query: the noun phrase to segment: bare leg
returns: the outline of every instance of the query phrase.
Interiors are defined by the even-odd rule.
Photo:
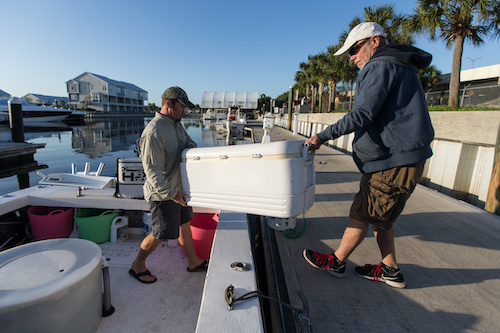
[[[181,246],[183,246],[188,262],[188,268],[193,269],[199,266],[204,261],[199,258],[194,249],[192,235],[190,227],[190,223],[189,222],[180,226],[179,238],[178,239]]]
[[[345,230],[339,248],[335,252],[336,257],[343,262],[345,262],[349,256],[354,250],[363,240],[366,236],[368,228],[368,223],[367,223],[351,218],[348,225]]]
[[[382,262],[389,267],[398,268],[396,260],[395,249],[395,241],[394,243],[395,232],[393,227],[388,230],[378,227],[374,225],[373,228],[375,237],[377,241],[382,257]]]
[[[145,262],[147,258],[156,248],[162,241],[153,237],[151,232],[149,235],[144,238],[140,246],[140,250],[136,258],[133,262],[131,268],[136,273],[141,273],[147,270]],[[141,280],[146,282],[155,280],[157,277],[151,273],[151,276],[144,276],[140,277]]]

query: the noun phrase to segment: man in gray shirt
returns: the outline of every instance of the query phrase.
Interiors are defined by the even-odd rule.
[[[145,200],[149,203],[151,215],[152,233],[145,237],[140,246],[140,250],[128,273],[142,283],[154,283],[158,278],[148,270],[145,263],[147,258],[164,239],[178,239],[185,251],[188,262],[187,270],[191,272],[207,270],[208,262],[199,258],[194,249],[189,220],[193,217],[193,209],[186,204],[186,196],[182,190],[180,167],[182,151],[187,148],[196,147],[196,143],[191,139],[180,122],[187,109],[194,107],[184,90],[178,87],[169,87],[162,96],[162,108],[144,129],[140,141],[143,168],[146,176],[146,180],[143,188]]]

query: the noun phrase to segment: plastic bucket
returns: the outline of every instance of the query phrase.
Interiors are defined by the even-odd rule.
[[[74,216],[81,238],[89,240],[99,244],[110,240],[110,231],[112,222],[119,214],[119,212],[109,210],[105,211],[93,209],[83,209],[74,215]]]
[[[39,240],[59,238],[68,238],[73,230],[74,223],[73,222],[73,208],[60,208],[37,206],[33,206],[28,209],[28,216],[32,234],[34,240]]]
[[[216,230],[219,217],[219,214],[207,213],[195,213],[193,218],[190,223],[190,226],[192,234],[194,249],[196,253],[200,259],[209,259],[210,255],[215,232]],[[181,246],[182,252],[186,255],[184,248]]]

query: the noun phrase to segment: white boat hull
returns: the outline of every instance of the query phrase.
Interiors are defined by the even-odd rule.
[[[52,107],[45,107],[31,104],[25,101],[21,101],[21,105],[23,117],[23,122],[25,123],[44,122],[59,121],[63,120],[72,114],[72,110],[54,108]],[[8,121],[9,117],[8,98],[0,98],[0,121]]]

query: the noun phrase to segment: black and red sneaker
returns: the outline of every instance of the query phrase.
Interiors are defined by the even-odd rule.
[[[393,287],[398,288],[406,288],[406,283],[402,273],[400,269],[397,269],[387,266],[381,262],[377,265],[373,265],[367,264],[364,266],[359,266],[355,267],[355,271],[358,276],[364,278],[376,281],[383,282]]]
[[[303,252],[303,256],[310,265],[318,269],[321,269],[326,271],[332,275],[340,278],[344,276],[345,270],[346,265],[337,258],[334,253],[330,254],[317,252],[310,250],[305,249]]]

